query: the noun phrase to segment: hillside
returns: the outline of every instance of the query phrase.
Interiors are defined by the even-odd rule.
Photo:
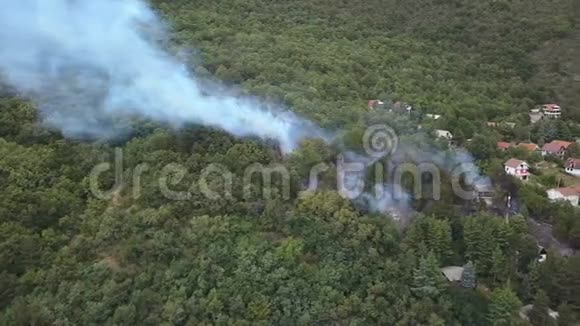
[[[534,60],[538,67],[538,71],[533,80],[532,84],[538,87],[544,88],[548,95],[559,102],[570,111],[570,115],[577,123],[580,115],[580,59],[578,55],[580,48],[580,6],[577,4],[573,12],[575,17],[575,29],[562,38],[546,41],[534,55]]]
[[[166,20],[171,39],[165,44],[197,77],[227,93],[222,82],[242,94],[253,95],[311,119],[332,135],[331,140],[305,139],[292,153],[282,153],[276,142],[252,137],[235,137],[220,130],[191,123],[181,127],[134,116],[123,135],[110,139],[70,138],[43,122],[48,117],[35,101],[0,92],[0,259],[0,325],[508,325],[528,325],[517,313],[523,305],[536,304],[530,316],[533,325],[549,325],[548,307],[561,313],[557,325],[571,325],[580,318],[580,257],[564,257],[548,248],[547,261],[539,261],[538,241],[528,226],[531,218],[554,224],[560,238],[574,248],[580,248],[580,214],[578,208],[548,201],[544,189],[560,182],[540,173],[531,185],[505,175],[503,162],[510,157],[543,160],[513,148],[500,153],[496,141],[572,139],[579,130],[573,128],[574,116],[529,127],[527,112],[543,102],[561,100],[565,107],[579,107],[570,85],[577,68],[578,26],[571,0],[528,1],[306,0],[151,0],[152,5]],[[372,203],[345,198],[337,182],[339,159],[370,156],[365,132],[374,126],[387,126],[395,133],[398,149],[364,160],[377,164],[438,162],[439,184],[422,174],[416,179],[401,176],[402,198],[387,199],[385,209],[376,209]],[[490,176],[477,175],[494,185],[491,203],[457,194],[454,187],[468,183],[466,193],[474,194],[474,185],[453,175],[463,163]],[[357,180],[366,181],[365,195],[372,193],[374,180],[368,167]],[[518,128],[504,130],[487,126],[486,121],[518,122]],[[283,175],[247,175],[259,163]],[[554,63],[546,50],[557,46],[563,69],[552,70]],[[318,188],[313,194],[303,192],[320,165]],[[435,128],[453,132],[455,143],[436,138]],[[451,282],[440,271],[445,265],[462,272]],[[382,99],[392,111],[367,107],[370,99]],[[414,193],[416,181],[421,185],[436,184]],[[443,115],[438,121],[430,120],[425,113]],[[506,196],[513,196],[514,207],[506,207]],[[555,157],[552,164],[561,170],[563,162]],[[413,106],[408,114],[400,103]],[[537,82],[550,77],[550,84]]]

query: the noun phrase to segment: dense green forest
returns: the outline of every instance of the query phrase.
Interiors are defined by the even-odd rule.
[[[192,0],[152,0],[153,5],[167,19],[172,38],[170,46],[202,78],[219,81],[291,109],[328,129],[342,131],[333,145],[316,139],[306,140],[293,152],[283,156],[274,144],[254,139],[237,139],[220,131],[193,125],[178,130],[150,121],[136,121],[131,134],[111,141],[70,140],[42,125],[34,104],[6,93],[0,100],[0,325],[314,325],[574,325],[580,315],[580,259],[549,251],[547,261],[538,262],[538,245],[527,223],[532,219],[552,223],[558,238],[576,248],[580,247],[580,213],[573,206],[550,203],[540,187],[522,184],[503,175],[501,163],[510,156],[532,156],[514,149],[500,154],[495,147],[499,139],[540,142],[580,137],[580,106],[570,107],[561,121],[499,131],[484,127],[487,121],[527,122],[528,112],[538,104],[558,100],[557,85],[538,83],[538,75],[546,72],[537,61],[545,44],[568,38],[576,29],[577,2],[567,0],[425,1]],[[441,200],[409,200],[414,213],[405,228],[388,214],[374,213],[338,194],[332,172],[326,174],[314,196],[300,197],[312,165],[322,162],[332,165],[343,148],[359,152],[365,127],[385,123],[395,130],[406,146],[428,148],[442,155],[453,155],[446,143],[429,137],[433,128],[450,130],[497,185],[496,203],[511,193],[519,205],[507,213],[502,205],[491,207],[454,197],[444,174]],[[268,199],[260,193],[261,180],[251,180],[252,196],[244,195],[242,171],[253,163],[280,164],[292,175],[289,198],[275,190]],[[208,165],[219,163],[233,173],[233,194],[209,199],[195,183]],[[99,188],[112,190],[105,199],[94,197],[90,175],[96,164],[115,161],[115,147],[122,151],[124,187],[115,187],[115,173],[109,169],[99,179]],[[367,109],[367,101],[377,98],[413,104],[412,114]],[[465,266],[459,282],[449,282],[441,272],[443,266]],[[178,201],[164,195],[159,179],[174,190],[188,190],[189,196]],[[180,177],[168,177],[164,168],[177,163],[187,171]],[[209,189],[224,189],[224,180],[208,176]],[[518,315],[520,307],[533,303],[528,322]],[[138,167],[147,165],[138,186],[134,177]],[[443,115],[437,122],[423,119],[426,113]],[[552,186],[556,181],[545,175],[539,183]],[[557,320],[548,317],[548,307],[560,314]]]

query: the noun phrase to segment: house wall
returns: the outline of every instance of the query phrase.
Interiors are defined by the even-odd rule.
[[[568,174],[576,176],[580,176],[580,168],[566,168],[565,170]]]
[[[511,175],[520,178],[526,177],[529,175],[528,166],[524,164],[523,167],[514,168],[509,166],[504,166],[505,170],[508,175]]]
[[[547,191],[548,198],[553,201],[563,200],[567,200],[568,201],[574,206],[578,206],[579,201],[579,197],[578,195],[570,196],[564,196],[558,191],[554,189],[551,189]]]

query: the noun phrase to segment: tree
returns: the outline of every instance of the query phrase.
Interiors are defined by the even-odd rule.
[[[413,272],[413,284],[412,291],[418,298],[427,297],[433,299],[438,297],[443,287],[444,282],[437,259],[433,252],[429,252],[427,256],[420,259],[418,268]]]
[[[506,287],[495,289],[492,294],[487,318],[491,324],[495,326],[508,326],[513,325],[514,321],[518,318],[517,312],[521,306],[521,302],[509,287],[509,281]]]
[[[462,287],[474,289],[477,286],[476,271],[475,267],[472,261],[468,261],[468,263],[464,265],[464,267],[461,279],[461,285]]]
[[[467,147],[470,152],[474,157],[475,159],[480,160],[485,160],[490,158],[494,152],[496,147],[496,141],[495,137],[491,137],[490,135],[476,134],[472,140]]]
[[[557,325],[560,326],[565,326],[574,325],[575,318],[575,314],[573,310],[570,305],[564,304],[562,304],[558,306],[557,310],[559,315],[557,321]]]
[[[549,315],[549,299],[547,295],[543,290],[539,290],[536,295],[533,302],[533,306],[528,315],[530,321],[532,325],[537,326],[543,326],[550,325],[552,319]]]
[[[491,261],[492,261],[491,272],[494,282],[497,282],[502,280],[506,273],[506,261],[505,256],[499,246],[496,246],[495,250],[493,251]]]
[[[522,288],[522,294],[523,298],[529,300],[533,299],[536,295],[538,288],[540,280],[539,261],[534,261],[530,263],[528,269],[528,273],[524,277]]]

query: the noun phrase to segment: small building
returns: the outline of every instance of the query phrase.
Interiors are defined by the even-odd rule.
[[[560,106],[556,104],[544,104],[542,107],[542,111],[543,115],[547,118],[553,119],[557,119],[561,117],[561,115],[562,111]]]
[[[574,206],[578,206],[579,199],[580,195],[580,186],[572,186],[568,187],[556,188],[546,190],[548,198],[552,201],[568,201]]]
[[[507,142],[497,142],[496,146],[498,150],[503,151],[505,151],[511,147],[512,147],[512,144]]]
[[[528,151],[529,152],[533,152],[538,151],[540,150],[539,146],[533,143],[520,143],[516,146],[522,148]]]
[[[523,161],[513,158],[512,158],[504,163],[504,167],[506,174],[511,175],[521,180],[528,180],[529,174],[529,165],[527,162]]]
[[[464,268],[460,266],[449,266],[441,268],[442,273],[449,282],[460,282],[461,280]]]
[[[453,136],[450,131],[437,129],[436,131],[435,129],[435,133],[438,139],[439,138],[443,138],[441,139],[452,140],[453,138]]]
[[[440,116],[442,115],[437,114],[433,114],[427,113],[429,114],[425,114],[425,117],[430,119],[437,120],[442,117]]]
[[[529,321],[529,314],[533,308],[533,304],[529,304],[520,308],[519,313],[520,318],[525,319],[523,320]],[[548,307],[548,314],[553,320],[557,320],[559,318],[559,314],[558,312],[553,310]]]
[[[565,168],[566,173],[576,176],[580,176],[580,158],[570,158],[566,161]]]
[[[532,124],[534,124],[543,119],[543,115],[540,109],[532,109],[529,114],[530,122]]]
[[[547,259],[547,253],[546,249],[540,246],[539,249],[539,251],[537,261],[541,263],[545,262]]]
[[[474,198],[484,203],[490,207],[493,203],[493,199],[495,194],[495,190],[489,181],[490,180],[484,180],[480,182],[476,182],[473,186],[474,190]]]
[[[378,100],[378,99],[376,100],[370,100],[368,103],[368,108],[372,110],[382,108],[384,108],[384,101]]]
[[[511,129],[514,129],[516,125],[516,123],[509,122],[505,122],[504,124]]]
[[[553,155],[562,158],[566,155],[568,149],[572,143],[570,142],[558,140],[555,140],[551,142],[546,144],[542,147],[542,155]]]

